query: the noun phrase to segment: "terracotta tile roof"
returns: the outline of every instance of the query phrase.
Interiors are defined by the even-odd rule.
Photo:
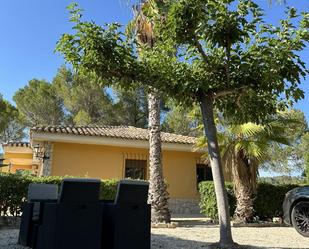
[[[2,146],[18,147],[30,147],[30,143],[28,142],[10,142],[2,144]]]
[[[148,140],[149,135],[148,134],[148,129],[137,128],[132,126],[39,126],[31,128],[30,133],[36,132],[37,133],[48,133],[73,135],[86,136],[94,136],[114,138],[128,139],[137,140]],[[197,138],[193,137],[161,132],[162,142],[169,143],[191,144],[195,144]]]

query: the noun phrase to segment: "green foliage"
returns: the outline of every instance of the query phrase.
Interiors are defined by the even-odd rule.
[[[279,93],[285,93],[287,100],[297,100],[303,97],[303,93],[299,88],[300,79],[306,75],[307,71],[304,64],[300,59],[296,52],[303,49],[307,40],[306,33],[308,32],[304,24],[296,14],[294,9],[290,10],[287,18],[281,21],[280,27],[274,27],[263,22],[263,11],[251,0],[235,1],[210,0],[190,1],[182,0],[175,3],[171,9],[169,16],[170,27],[172,28],[177,44],[188,47],[184,53],[188,63],[194,72],[199,76],[201,81],[194,83],[199,90],[207,94],[213,94],[217,106],[224,116],[241,123],[250,121],[261,122],[270,113],[276,112],[277,106],[277,98],[281,97]],[[292,20],[299,21],[297,28],[292,24]],[[238,3],[237,8],[230,7]],[[204,82],[201,86],[202,78],[204,74]],[[304,21],[309,17],[304,15]],[[286,80],[290,84],[285,84]]]
[[[262,159],[260,166],[264,169],[282,173],[289,173],[293,171],[300,171],[305,169],[304,153],[309,150],[305,143],[305,132],[307,128],[306,120],[302,111],[293,109],[279,112],[275,115],[270,116],[265,124],[261,125],[250,123],[239,125],[234,125],[222,118],[222,115],[219,114],[216,119],[218,130],[219,143],[223,153],[232,146],[237,146],[237,148],[246,148],[246,152],[249,157],[257,156]],[[170,110],[167,114],[162,126],[164,131],[173,132],[186,135],[194,135],[198,133],[202,136],[203,132],[203,127],[201,119],[201,115],[196,108],[188,108],[177,105],[169,104]],[[197,147],[205,147],[206,140],[201,136]]]
[[[114,200],[116,196],[117,188],[118,184],[118,180],[103,180],[101,184],[100,198],[103,200]]]
[[[74,116],[73,120],[74,124],[78,126],[86,126],[94,123],[91,122],[91,118],[87,112],[83,110],[81,110]]]
[[[266,183],[274,185],[301,185],[305,183],[305,181],[302,177],[298,177],[288,176],[282,175],[284,176],[268,177],[261,177],[257,180],[262,183]]]
[[[145,89],[141,88],[127,88],[113,87],[114,100],[109,93],[105,83],[93,73],[77,73],[65,67],[60,67],[51,84],[45,81],[33,80],[29,82],[29,85],[16,92],[14,99],[24,119],[24,123],[29,126],[42,125],[56,125],[63,124],[86,125],[131,125],[144,128],[148,125],[148,112],[147,95]]]
[[[309,184],[309,157],[308,154],[305,158],[306,162],[306,166],[305,170],[306,180],[307,184]]]
[[[170,101],[166,104],[169,109],[162,124],[162,130],[168,132],[184,135],[195,136],[202,135],[202,131],[201,133],[199,129],[197,129],[199,125],[199,120],[195,116],[195,112],[198,110],[196,106],[192,108],[183,106],[181,105],[177,105],[174,101]]]
[[[23,88],[19,89],[15,94],[13,98],[17,106],[17,107],[24,119],[24,123],[29,126],[44,125],[58,125],[62,123],[64,118],[63,108],[63,104],[60,98],[56,94],[54,87],[46,81],[34,79],[29,81],[28,85]]]
[[[94,75],[89,73],[84,75],[80,73],[75,73],[71,70],[65,67],[61,67],[53,80],[52,84],[58,97],[62,99],[67,115],[66,119],[77,125],[102,125],[113,124],[115,116],[113,108],[113,103],[112,99],[106,91],[103,82]]]
[[[309,185],[309,132],[305,132],[307,133],[303,134],[299,148],[300,153],[303,157],[304,165],[305,165],[304,169],[307,182]]]
[[[261,220],[270,219],[276,216],[283,216],[282,205],[283,201],[287,192],[292,189],[300,185],[294,184],[290,184],[274,185],[267,183],[259,183],[257,189],[257,193],[254,202],[254,209],[255,215],[259,217]],[[218,220],[217,212],[217,208],[215,195],[214,186],[213,182],[201,182],[199,186],[200,198],[200,204],[201,212],[214,220]],[[236,199],[233,192],[233,185],[229,183],[225,185],[228,193],[230,209],[230,215],[232,216],[235,210],[236,206]]]
[[[114,113],[116,114],[115,121],[118,124],[125,125],[129,125],[142,128],[147,128],[148,124],[148,105],[147,94],[144,88],[138,87],[134,89],[126,89],[118,87],[112,87],[116,98],[116,102],[114,105]]]
[[[0,173],[0,215],[11,215],[16,216],[20,215],[21,210],[23,203],[26,199],[28,186],[31,183],[42,183],[61,184],[61,177],[45,177],[43,178],[28,176],[23,177],[23,176],[16,174],[10,174]]]
[[[0,173],[0,215],[11,215],[16,216],[20,215],[23,203],[26,201],[27,195],[27,190],[30,183],[37,183],[56,184],[60,185],[63,178],[61,177],[36,177],[28,175],[18,174],[14,174]],[[118,180],[102,180],[101,187],[100,198],[106,200],[111,200],[115,199]]]
[[[5,119],[5,116],[3,115],[6,115],[7,102],[3,99],[2,95],[0,95],[0,109],[1,113],[0,120],[0,131],[4,130],[5,127],[7,122]]]
[[[308,150],[304,148],[304,140],[306,131],[308,128],[307,122],[303,112],[299,110],[291,110],[283,112],[283,119],[281,118],[284,125],[284,135],[289,141],[289,146],[275,145],[269,148],[268,154],[269,158],[267,162],[263,164],[263,168],[276,172],[288,174],[294,171],[302,172],[305,168],[305,155]],[[292,120],[292,122],[285,122],[284,119]],[[282,122],[279,119],[278,122]]]
[[[201,213],[202,213],[216,221],[218,220],[218,215],[216,197],[215,192],[214,185],[215,184],[211,181],[207,182],[201,182],[199,185],[200,201],[200,205]],[[230,215],[232,216],[235,210],[236,206],[236,199],[233,193],[233,188],[232,184],[226,182],[225,186],[228,194],[229,206]]]
[[[222,115],[218,115],[217,119],[218,133],[218,139],[222,154],[226,161],[228,168],[230,165],[230,160],[229,156],[231,151],[239,152],[248,158],[256,162],[266,168],[271,168],[267,165],[273,165],[272,169],[278,166],[277,172],[281,170],[283,166],[279,168],[279,162],[290,158],[277,158],[272,154],[276,151],[287,149],[291,147],[293,140],[292,134],[301,134],[299,126],[303,126],[304,123],[290,115],[294,110],[291,111],[277,112],[277,114],[266,117],[264,124],[257,124],[252,122],[241,124],[235,124],[223,118]],[[200,138],[199,140],[198,147],[205,147],[206,143],[205,139]],[[199,129],[203,130],[203,125],[199,124]]]
[[[7,101],[3,99],[1,93],[0,96],[0,143],[3,142],[3,143],[11,141],[20,141],[25,137],[24,128],[25,128],[21,123],[21,118],[17,109]]]
[[[153,85],[158,89],[182,102],[192,103],[205,96],[213,96],[218,109],[226,116],[240,123],[251,121],[262,122],[268,114],[276,113],[278,107],[277,99],[285,95],[285,99],[280,103],[280,107],[287,105],[292,101],[303,98],[303,92],[299,87],[301,79],[307,72],[305,64],[297,54],[303,49],[308,38],[308,14],[304,13],[301,18],[292,7],[289,11],[286,19],[281,20],[280,25],[276,27],[263,22],[263,11],[251,0],[232,1],[214,0],[194,0],[172,1],[171,7],[166,10],[167,20],[165,25],[159,22],[155,30],[157,38],[155,46],[150,50],[143,48],[143,52],[138,60],[136,56],[137,44],[128,44],[125,37],[119,30],[118,24],[101,27],[92,22],[79,20],[75,21],[74,34],[64,34],[57,44],[57,50],[63,54],[66,60],[81,70],[94,71],[99,77],[111,80],[117,78],[120,85],[128,86],[137,82],[145,86]],[[237,8],[231,7],[238,3]],[[177,53],[178,57],[170,56]]]
[[[16,170],[15,174],[23,177],[33,176],[33,174],[32,170],[21,169],[17,169],[19,170]]]
[[[57,96],[62,100],[65,110],[67,123],[72,123],[76,125],[130,125],[143,128],[147,127],[148,121],[148,110],[147,95],[145,89],[141,88],[127,88],[115,87],[107,89],[106,83],[99,78],[93,73],[84,74],[80,72],[76,73],[69,69],[62,66],[53,80],[52,84],[56,91]],[[112,94],[108,93],[112,90]]]
[[[289,185],[273,185],[265,183],[260,183],[259,185],[258,183],[257,194],[254,203],[254,209],[256,213],[257,216],[262,219],[269,218],[271,218],[275,216],[281,216],[283,215],[282,206],[285,195],[288,191],[299,186],[300,185],[287,184]]]
[[[133,48],[127,44],[122,39],[122,33],[118,31],[120,24],[113,24],[101,27],[92,22],[82,22],[73,18],[73,22],[77,25],[74,28],[77,33],[72,35],[68,34],[64,34],[59,42],[58,42],[56,50],[64,54],[66,60],[73,64],[75,68],[79,67],[80,71],[84,71],[88,72],[91,71],[96,72],[97,75],[101,77],[112,81],[115,77],[119,77],[125,84],[126,80],[122,75],[131,76],[135,77],[135,73],[139,71],[140,67],[133,52]],[[79,66],[85,65],[85,69]],[[101,71],[104,67],[106,70]],[[74,15],[76,16],[76,11]]]

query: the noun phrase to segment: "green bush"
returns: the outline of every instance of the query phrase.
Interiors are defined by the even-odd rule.
[[[101,184],[100,199],[105,200],[114,200],[116,196],[118,181],[119,180],[103,180]]]
[[[257,189],[257,193],[254,202],[254,207],[255,215],[263,220],[272,218],[276,216],[282,216],[282,204],[285,197],[286,192],[298,186],[298,185],[289,184],[285,185],[274,185],[267,183],[259,183]],[[199,184],[200,200],[200,207],[202,213],[216,221],[218,220],[217,211],[217,207],[214,186],[213,182],[202,182]],[[227,183],[226,186],[230,208],[230,215],[233,216],[236,206],[236,199],[233,190],[233,186],[231,183]]]
[[[254,201],[254,209],[257,216],[262,219],[272,218],[276,216],[282,216],[283,214],[282,206],[285,196],[286,193],[290,190],[294,188],[298,187],[298,185],[291,184],[281,185],[274,185],[267,183],[259,183],[257,188],[257,192],[256,197]]]
[[[63,178],[51,176],[52,177],[43,177],[25,176],[18,174],[14,174],[0,173],[0,216],[4,216],[9,215],[17,216],[21,214],[22,205],[26,200],[28,187],[30,183],[37,183],[56,184],[60,185]],[[100,198],[106,200],[112,200],[115,198],[118,181],[116,180],[103,180],[101,186]]]
[[[206,182],[202,182],[199,184],[200,202],[200,208],[202,213],[216,221],[218,220],[218,215],[216,199],[215,191],[213,182],[211,181],[204,181]],[[229,208],[231,217],[232,216],[235,210],[236,202],[235,195],[234,197],[233,190],[233,185],[230,183],[226,183],[225,186],[227,190],[228,198],[230,207]]]

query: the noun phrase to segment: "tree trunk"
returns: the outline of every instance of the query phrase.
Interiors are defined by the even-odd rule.
[[[225,248],[232,248],[234,244],[232,237],[230,219],[228,202],[227,198],[227,194],[224,183],[224,178],[221,158],[217,138],[217,131],[214,119],[213,97],[209,95],[202,95],[200,100],[200,104],[202,115],[205,133],[207,139],[208,149],[213,177],[214,184],[218,209],[218,213],[220,229],[220,245]]]
[[[253,206],[253,196],[256,190],[257,167],[255,162],[249,160],[243,155],[242,151],[236,152],[238,151],[233,151],[232,167],[232,171],[234,186],[234,190],[237,202],[236,209],[234,215],[235,221],[241,223],[249,223],[254,221]]]
[[[167,190],[167,186],[164,181],[163,174],[162,160],[161,147],[160,117],[160,99],[158,93],[155,89],[152,89],[152,92],[148,94],[149,114],[149,142],[150,148],[149,153],[150,181],[149,196],[149,200],[148,200],[151,205],[151,221],[154,223],[170,223],[171,215],[168,206],[168,202],[169,196]]]

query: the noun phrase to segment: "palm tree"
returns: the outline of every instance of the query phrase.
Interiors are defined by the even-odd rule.
[[[236,222],[244,223],[253,222],[254,216],[253,203],[257,185],[258,170],[259,166],[271,159],[270,154],[275,146],[289,145],[290,143],[286,130],[290,124],[299,123],[284,113],[278,113],[278,116],[272,117],[266,125],[262,125],[253,123],[248,123],[237,125],[229,124],[219,118],[220,127],[218,137],[221,150],[223,164],[225,168],[231,170],[234,186],[234,191],[237,202],[234,218]],[[205,140],[201,139],[198,147],[206,145]]]
[[[148,94],[149,122],[148,120],[149,134],[149,143],[150,147],[149,154],[149,182],[150,180],[149,197],[148,201],[151,205],[151,219],[153,223],[160,223],[162,222],[169,223],[171,218],[170,212],[168,206],[169,195],[167,191],[167,186],[164,180],[163,174],[161,145],[160,104],[160,96],[158,92],[155,88],[151,88]],[[144,10],[150,12],[156,11],[154,1],[148,0],[150,1],[143,1],[138,5],[134,6],[135,18],[129,26],[133,27],[136,31],[137,40],[141,48],[143,47],[147,49],[152,49],[155,43],[154,26],[153,21],[144,14]],[[138,51],[140,56],[142,56],[142,49]]]

